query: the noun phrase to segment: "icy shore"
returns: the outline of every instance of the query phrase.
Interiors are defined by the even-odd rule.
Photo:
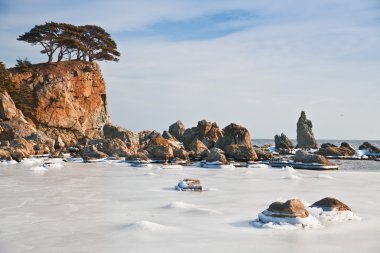
[[[380,199],[380,171],[333,171],[325,172],[267,168],[239,168],[220,170],[190,167],[163,169],[158,164],[148,168],[134,168],[122,163],[106,163],[92,164],[62,163],[62,166],[44,168],[38,160],[17,164],[0,166],[0,246],[1,252],[155,252],[253,252],[359,252],[379,252],[380,248],[378,237],[380,230],[380,205],[377,200]],[[310,203],[326,196],[333,196],[349,204],[354,213],[362,218],[345,221],[323,217],[322,226],[316,229],[301,229],[291,230],[258,228],[251,224],[257,217],[273,201],[298,197]],[[178,192],[173,189],[173,185],[183,178],[195,178],[200,179],[204,188],[204,192]]]

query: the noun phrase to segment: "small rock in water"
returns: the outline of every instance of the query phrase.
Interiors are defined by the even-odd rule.
[[[182,191],[202,191],[202,187],[200,183],[200,180],[196,179],[185,179],[181,181],[175,186],[175,190]]]
[[[311,205],[311,207],[315,207],[320,208],[324,211],[351,211],[350,207],[338,200],[334,198],[328,197],[327,197],[318,201]]]
[[[270,205],[268,209],[263,212],[265,215],[275,217],[281,217],[296,218],[296,217],[300,218],[304,218],[309,216],[309,214],[307,210],[306,210],[302,201],[298,199],[291,199],[284,202],[275,202]]]

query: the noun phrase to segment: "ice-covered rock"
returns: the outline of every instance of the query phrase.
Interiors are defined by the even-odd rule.
[[[175,187],[175,190],[180,191],[202,191],[202,187],[200,183],[200,180],[196,179],[183,179],[185,180],[181,180]]]

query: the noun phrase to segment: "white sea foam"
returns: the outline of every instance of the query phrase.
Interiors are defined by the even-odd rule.
[[[35,158],[27,158],[29,159],[24,159],[18,164],[22,165],[27,166],[42,165],[44,162],[44,160],[43,159]]]
[[[283,170],[285,174],[284,179],[299,180],[302,178],[300,176],[296,175],[297,171],[292,167],[287,166],[284,168],[281,169]]]
[[[361,217],[358,216],[351,211],[338,211],[334,210],[330,211],[325,211],[324,212],[322,208],[312,207],[307,208],[307,209],[310,213],[316,217],[322,222],[340,222],[354,220],[360,221]]]
[[[265,169],[269,167],[267,164],[248,164],[248,168],[254,168]]]
[[[317,178],[322,179],[333,179],[335,178],[330,175],[324,174],[319,174],[317,177]]]
[[[251,223],[254,226],[258,228],[284,229],[291,230],[298,229],[303,228],[301,229],[321,228],[322,226],[319,222],[317,218],[312,215],[307,216],[309,217],[301,218],[276,217],[274,217],[260,213],[257,219]]]
[[[48,170],[48,169],[42,166],[33,166],[35,167],[31,167],[30,170],[35,173],[38,174],[43,174],[47,172]]]
[[[164,206],[164,208],[172,209],[187,210],[185,211],[196,212],[205,213],[216,214],[220,214],[222,213],[216,210],[200,207],[196,205],[190,204],[180,201],[176,201]]]
[[[0,162],[0,166],[6,166],[11,165],[18,164],[18,162],[13,160],[9,161],[2,161]]]
[[[183,166],[178,164],[173,164],[175,165],[163,165],[159,168],[164,169],[179,169],[183,168]]]
[[[168,226],[162,225],[158,223],[151,222],[151,221],[142,220],[133,223],[127,226],[127,229],[133,231],[143,231],[156,232],[160,232],[173,229],[172,227]]]

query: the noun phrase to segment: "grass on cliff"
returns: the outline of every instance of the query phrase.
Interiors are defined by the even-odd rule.
[[[3,63],[0,61],[0,92],[7,91],[13,100],[17,108],[21,110],[26,116],[30,115],[34,107],[34,95],[32,90],[25,84],[18,86],[13,83],[10,77],[10,73]]]

